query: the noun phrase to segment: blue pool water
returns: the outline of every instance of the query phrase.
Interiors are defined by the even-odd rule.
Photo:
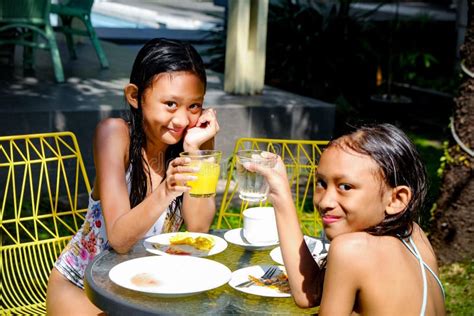
[[[219,26],[219,23],[214,22],[194,21],[191,19],[187,19],[180,16],[175,16],[171,15],[167,16],[163,15],[159,21],[157,18],[155,25],[146,24],[135,21],[126,20],[119,17],[107,15],[95,12],[91,12],[91,20],[94,27],[107,28],[136,28],[138,29],[155,28],[186,29],[187,30],[212,30]]]
[[[124,20],[114,17],[96,13],[92,11],[91,17],[91,21],[94,27],[98,27],[121,28],[150,28],[149,26],[135,22]]]

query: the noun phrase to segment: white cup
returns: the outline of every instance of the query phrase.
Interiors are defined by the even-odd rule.
[[[258,244],[273,243],[278,241],[278,233],[276,223],[275,215],[273,207],[255,207],[244,210],[243,215],[243,235],[246,240],[251,244]]]

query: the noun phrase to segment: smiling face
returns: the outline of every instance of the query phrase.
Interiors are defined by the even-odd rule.
[[[392,192],[382,179],[378,165],[370,157],[336,145],[325,150],[321,158],[318,168],[318,178],[314,196],[314,202],[321,215],[327,238],[332,239],[341,234],[352,232],[362,231],[379,223],[385,218],[385,211],[390,202]]]
[[[163,146],[172,145],[178,143],[183,137],[187,129],[195,126],[201,114],[205,91],[204,84],[198,76],[189,72],[174,72],[172,73],[162,73],[157,76],[150,87],[146,89],[142,99],[143,123],[145,133],[148,141],[156,145]]]

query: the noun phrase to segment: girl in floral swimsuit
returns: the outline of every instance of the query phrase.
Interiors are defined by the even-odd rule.
[[[127,120],[120,118],[108,118],[98,124],[94,137],[94,159],[96,170],[96,178],[89,199],[89,208],[83,225],[64,250],[56,262],[49,279],[47,298],[47,311],[49,315],[96,315],[102,312],[88,300],[83,291],[83,279],[86,266],[101,251],[111,248],[120,253],[126,253],[141,239],[153,234],[177,231],[184,222],[188,231],[207,232],[215,214],[215,198],[193,198],[187,192],[191,189],[183,184],[196,178],[191,174],[197,171],[187,165],[189,158],[178,158],[180,152],[212,148],[214,138],[219,129],[215,110],[202,108],[206,86],[206,74],[201,57],[192,46],[180,42],[161,39],[154,39],[145,44],[136,57],[130,79],[124,90],[126,100],[130,107],[130,114]]]

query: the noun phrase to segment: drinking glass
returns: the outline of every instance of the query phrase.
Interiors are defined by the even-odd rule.
[[[276,162],[276,157],[267,157],[261,154],[264,152],[260,150],[241,150],[237,152],[236,159],[236,165],[238,189],[240,199],[253,202],[257,202],[266,200],[269,188],[267,182],[263,176],[258,173],[247,170],[243,165],[247,163],[253,163],[269,167],[273,167]]]
[[[191,187],[189,194],[193,197],[204,198],[216,196],[216,190],[220,172],[220,163],[222,152],[215,150],[197,150],[199,151],[184,152],[180,153],[180,157],[187,157],[191,159],[190,166],[200,169],[195,173],[193,173],[198,179],[191,181],[187,181],[187,185]]]

